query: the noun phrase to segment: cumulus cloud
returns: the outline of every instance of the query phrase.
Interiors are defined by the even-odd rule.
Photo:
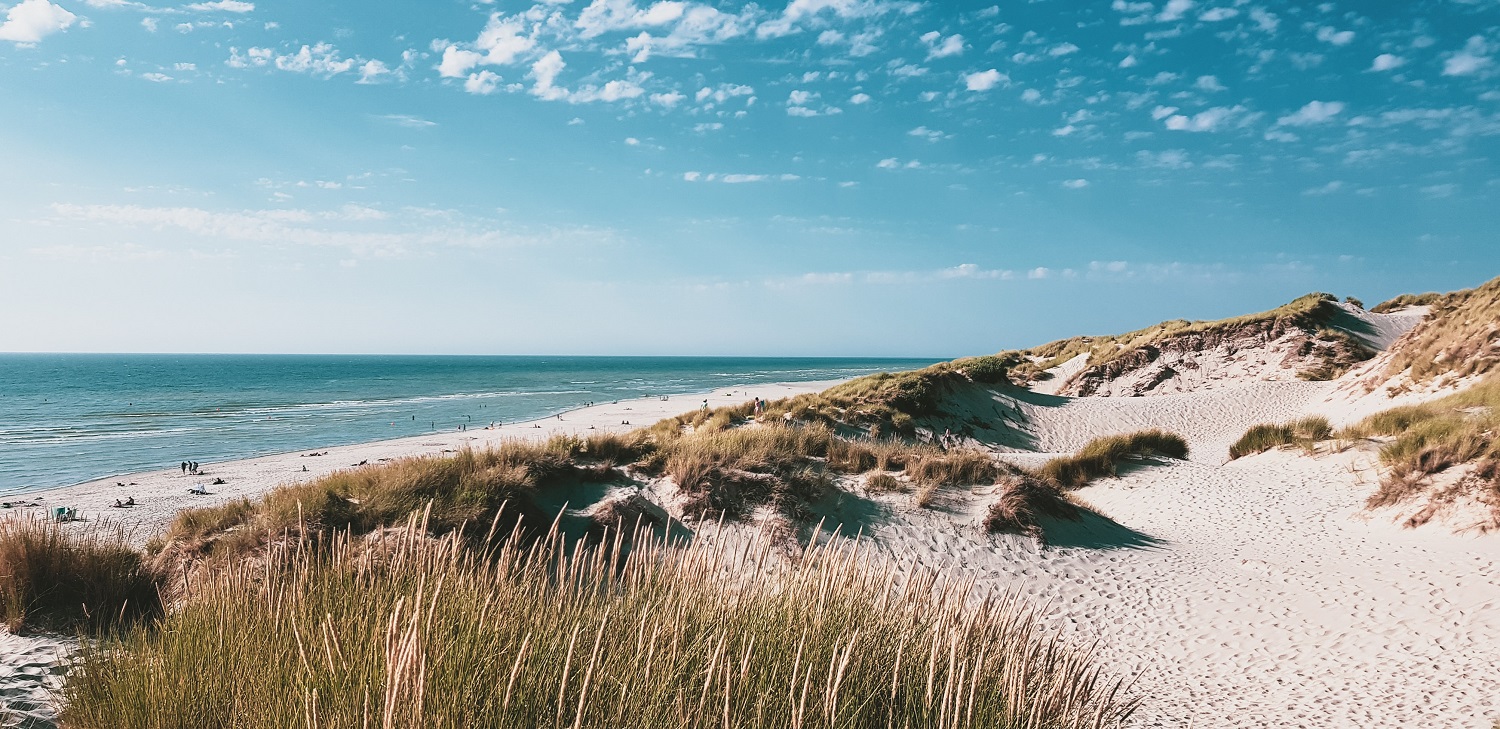
[[[799,32],[802,25],[825,14],[844,19],[876,17],[892,13],[905,14],[915,13],[922,7],[921,3],[901,0],[790,0],[780,16],[761,23],[755,31],[758,38],[776,38]]]
[[[928,48],[927,60],[961,55],[965,49],[963,36],[959,34],[944,37],[937,31],[930,31],[919,38]]]
[[[63,8],[46,0],[24,0],[11,8],[7,12],[5,23],[0,23],[0,40],[13,42],[22,45],[29,45],[37,43],[47,36],[68,29],[77,20],[77,16]]]
[[[1354,32],[1349,30],[1337,31],[1331,27],[1324,26],[1319,28],[1316,33],[1316,38],[1321,41],[1329,43],[1336,46],[1345,46],[1352,42],[1355,36]]]
[[[246,13],[253,12],[256,6],[252,3],[236,0],[216,0],[212,2],[201,2],[188,5],[186,9],[192,11],[220,11],[236,13]]]
[[[559,87],[555,83],[558,76],[566,65],[558,51],[553,50],[532,64],[530,76],[534,81],[531,93],[543,99],[551,100],[561,98],[565,98],[568,94],[567,90]]]
[[[1172,22],[1181,19],[1195,4],[1194,0],[1168,0],[1162,10],[1156,17],[1157,22]]]
[[[1239,15],[1239,11],[1233,8],[1225,7],[1216,7],[1205,11],[1199,17],[1200,20],[1207,22],[1217,22],[1233,18]]]
[[[1325,123],[1342,112],[1345,108],[1345,103],[1336,101],[1330,102],[1316,101],[1310,102],[1293,114],[1279,118],[1277,124],[1284,126],[1307,126]]]
[[[1463,76],[1472,75],[1488,70],[1494,61],[1488,56],[1493,50],[1483,36],[1475,35],[1468,39],[1463,49],[1448,56],[1444,61],[1443,75],[1452,76]]]
[[[1388,53],[1383,53],[1374,58],[1369,70],[1377,72],[1391,70],[1400,67],[1406,63],[1405,59],[1399,56]]]
[[[1165,125],[1167,129],[1175,131],[1202,132],[1214,132],[1246,111],[1243,106],[1237,105],[1233,107],[1214,107],[1190,116],[1178,114],[1165,115]],[[1157,112],[1164,111],[1159,106]]]
[[[1009,82],[1009,77],[996,69],[992,69],[966,74],[963,78],[967,90],[977,92],[988,91],[1001,84]]]
[[[1081,189],[1089,186],[1090,182],[1086,179],[1079,178],[1066,180],[1062,183],[1062,186],[1068,189]]]
[[[498,89],[502,77],[495,73],[486,69],[470,75],[465,79],[464,88],[466,92],[478,95],[487,95],[495,93]]]

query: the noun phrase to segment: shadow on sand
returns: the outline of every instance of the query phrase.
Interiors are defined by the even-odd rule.
[[[1155,549],[1164,547],[1166,542],[1123,525],[1095,512],[1083,510],[1080,519],[1076,521],[1043,516],[1039,520],[1046,546],[1054,548],[1119,549]]]

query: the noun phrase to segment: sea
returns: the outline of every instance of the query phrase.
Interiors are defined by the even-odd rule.
[[[532,420],[598,402],[662,395],[704,393],[737,385],[842,379],[878,372],[920,368],[936,359],[660,357],[0,354],[0,495],[21,493],[130,473],[177,467],[183,461],[210,462],[410,436],[472,424]]]

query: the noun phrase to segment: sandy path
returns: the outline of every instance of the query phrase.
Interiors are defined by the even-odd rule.
[[[414,437],[324,448],[312,443],[307,450],[232,461],[200,464],[200,475],[183,474],[179,468],[114,477],[7,498],[40,505],[36,508],[12,509],[8,513],[64,506],[77,508],[80,517],[90,521],[107,519],[131,529],[133,540],[141,543],[166,526],[180,508],[214,505],[234,498],[256,497],[278,485],[304,482],[365,462],[371,464],[402,457],[439,454],[468,447],[481,448],[511,439],[542,439],[555,435],[629,431],[699,407],[706,398],[711,408],[742,403],[756,397],[772,400],[826,389],[839,381],[818,381],[733,387],[706,393],[619,401],[570,411],[555,417],[485,429],[485,422],[465,431],[447,431]],[[133,496],[139,505],[126,509],[110,508],[113,502]],[[198,497],[187,492],[194,484],[203,484],[211,495]],[[224,478],[224,485],[210,485],[215,478]]]
[[[1051,453],[1075,452],[1095,437],[1152,428],[1161,428],[1183,435],[1190,444],[1190,460],[1201,463],[1218,464],[1226,460],[1229,447],[1251,426],[1259,423],[1282,422],[1303,412],[1311,405],[1320,402],[1335,387],[1331,382],[1249,382],[1197,393],[1157,395],[1145,397],[1094,397],[1070,399],[1059,405],[1018,403],[1036,440],[1036,451]]]
[[[876,548],[894,557],[958,571],[995,590],[1017,589],[1043,610],[1046,621],[1086,644],[1098,641],[1099,660],[1137,678],[1136,689],[1147,698],[1133,725],[1141,727],[1466,727],[1490,729],[1500,713],[1500,580],[1500,540],[1449,535],[1439,530],[1407,530],[1361,516],[1362,501],[1371,489],[1354,470],[1374,465],[1369,453],[1313,457],[1274,451],[1219,467],[1190,463],[1133,468],[1125,475],[1082,490],[1079,495],[1124,526],[1058,531],[1053,546],[1043,549],[1020,537],[985,537],[978,524],[988,499],[961,494],[943,510],[918,510],[893,504],[893,515],[864,526]]]

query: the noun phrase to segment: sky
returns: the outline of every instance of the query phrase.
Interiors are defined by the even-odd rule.
[[[1119,332],[1174,318],[1207,319],[1265,310],[1315,289],[1375,302],[1402,292],[1468,288],[1500,274],[1500,2],[1492,0],[1301,4],[1232,0],[962,3],[900,0],[459,2],[0,0],[0,351],[960,356],[1025,346],[1077,334]]]

